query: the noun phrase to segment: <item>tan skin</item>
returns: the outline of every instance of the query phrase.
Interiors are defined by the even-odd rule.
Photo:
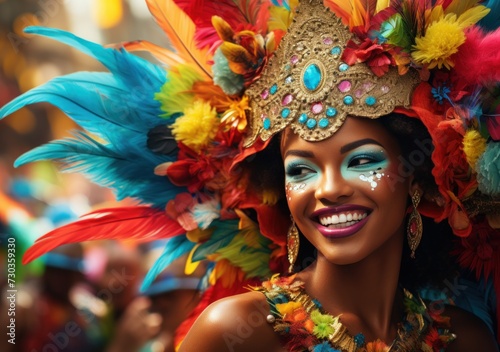
[[[396,141],[378,122],[357,118],[348,118],[339,131],[327,140],[314,143],[304,141],[289,131],[284,132],[281,149],[287,175],[287,182],[304,183],[299,192],[292,191],[287,194],[288,205],[299,229],[318,250],[317,261],[296,276],[305,283],[306,292],[321,302],[325,311],[333,315],[342,314],[342,321],[352,335],[362,331],[368,341],[380,339],[390,345],[396,336],[398,324],[403,313],[402,294],[398,286],[398,280],[403,244],[405,211],[408,198],[419,186],[411,177],[397,183],[387,175],[397,172],[399,149]],[[198,319],[182,344],[180,351],[284,351],[277,335],[265,319],[270,310],[262,293],[250,292],[245,294],[227,298],[211,305]],[[451,317],[452,330],[459,338],[446,350],[451,351],[499,351],[494,339],[480,319],[456,307],[447,307],[444,314]],[[334,239],[324,236],[317,228],[318,218],[311,215],[319,209],[331,208],[347,203],[368,210],[368,222],[353,235]],[[371,164],[381,168],[385,175],[373,190],[369,183],[360,181],[356,173],[368,171]],[[362,155],[371,154],[382,156],[375,161]],[[352,141],[366,141],[358,145],[353,149]]]

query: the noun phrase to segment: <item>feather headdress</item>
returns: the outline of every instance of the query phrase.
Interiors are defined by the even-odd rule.
[[[171,42],[173,49],[162,48],[146,41],[135,41],[104,47],[59,30],[36,27],[26,29],[27,33],[47,36],[77,49],[102,63],[110,72],[72,74],[57,78],[22,95],[0,109],[0,119],[29,104],[49,101],[82,127],[70,138],[51,142],[20,156],[15,165],[46,159],[60,162],[64,170],[84,173],[94,182],[114,190],[118,198],[133,198],[139,205],[120,209],[106,209],[91,213],[38,239],[23,260],[29,261],[61,244],[96,239],[150,239],[173,238],[146,278],[144,289],[170,262],[188,253],[187,271],[193,271],[199,261],[208,260],[207,281],[212,285],[193,318],[213,299],[240,291],[248,283],[286,269],[286,234],[290,220],[279,210],[279,196],[269,187],[256,187],[252,182],[251,159],[269,143],[258,139],[245,148],[250,122],[267,123],[265,116],[253,116],[252,97],[247,92],[262,76],[272,72],[272,60],[279,56],[280,44],[295,21],[298,0],[167,0],[145,0],[152,14]],[[403,77],[417,71],[419,78],[409,108],[396,110],[420,119],[428,129],[435,145],[432,159],[435,165],[433,172],[440,193],[426,213],[437,220],[447,219],[460,241],[456,254],[463,265],[476,271],[478,276],[493,277],[496,290],[500,292],[500,248],[498,243],[500,182],[499,54],[498,1],[325,0],[325,4],[347,27],[350,36],[344,46],[328,48],[345,69],[358,64],[368,67],[362,74],[382,80],[390,72]],[[294,94],[281,96],[276,85],[257,93],[264,100],[276,93],[282,106],[289,104]],[[151,63],[132,54],[136,50],[147,50],[163,64]],[[289,64],[277,67],[286,71],[300,59],[292,56]],[[332,38],[326,36],[321,45],[334,45]],[[292,81],[283,75],[285,85]]]

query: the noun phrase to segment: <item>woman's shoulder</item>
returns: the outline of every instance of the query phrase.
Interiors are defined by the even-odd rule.
[[[182,343],[180,351],[254,351],[258,350],[267,351],[283,351],[278,336],[273,330],[273,326],[266,321],[270,311],[265,295],[259,292],[249,292],[242,294],[228,297],[212,303],[198,318]]]
[[[461,308],[454,306],[446,306],[444,315],[450,318],[451,327],[451,331],[456,335],[456,339],[452,342],[447,350],[452,352],[469,351],[482,351],[486,352],[490,351],[495,352],[499,352],[499,347],[495,340],[494,336],[483,321],[475,315]]]

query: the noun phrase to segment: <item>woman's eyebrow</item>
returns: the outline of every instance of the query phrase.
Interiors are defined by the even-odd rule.
[[[289,150],[284,154],[284,158],[290,155],[295,156],[307,158],[312,158],[314,157],[314,153],[304,150]]]
[[[340,153],[343,154],[365,144],[374,144],[383,147],[379,142],[370,138],[365,138],[367,139],[363,139],[352,142],[345,145],[340,148]]]

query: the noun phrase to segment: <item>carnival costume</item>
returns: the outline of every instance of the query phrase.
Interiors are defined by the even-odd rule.
[[[319,141],[334,135],[348,115],[375,119],[394,111],[422,121],[434,143],[432,171],[439,193],[416,197],[408,231],[413,253],[421,235],[418,212],[439,221],[447,220],[458,240],[454,252],[460,264],[480,277],[493,280],[496,293],[500,291],[500,121],[498,114],[500,72],[499,31],[500,4],[494,1],[460,0],[416,1],[308,0],[297,1],[233,0],[214,1],[146,0],[151,12],[172,43],[175,51],[137,40],[106,48],[59,30],[38,27],[25,29],[27,33],[44,35],[74,47],[101,62],[110,73],[76,73],[57,78],[18,97],[0,110],[2,118],[29,104],[46,101],[58,107],[83,128],[72,138],[54,141],[24,154],[16,162],[16,166],[43,159],[59,160],[66,170],[81,172],[100,185],[114,189],[118,200],[129,197],[138,201],[138,206],[98,210],[40,237],[24,256],[25,263],[64,243],[103,239],[135,239],[145,241],[172,238],[144,281],[145,289],[172,260],[189,253],[187,272],[195,271],[197,262],[205,259],[212,263],[207,270],[204,300],[179,332],[179,341],[196,316],[213,300],[243,291],[245,286],[259,284],[261,280],[287,271],[287,237],[290,219],[277,209],[278,195],[271,187],[256,187],[253,179],[259,177],[257,152],[264,151],[273,136],[288,127],[307,141]],[[136,50],[149,50],[162,64],[153,64],[130,53]],[[296,239],[292,236],[288,240],[291,254]]]

